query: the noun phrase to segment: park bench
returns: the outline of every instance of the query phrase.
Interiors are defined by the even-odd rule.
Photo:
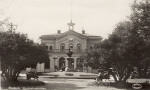
[[[28,72],[26,73],[27,79],[28,80],[30,80],[32,77],[34,81],[35,79],[38,80],[39,76],[38,78],[37,72]]]

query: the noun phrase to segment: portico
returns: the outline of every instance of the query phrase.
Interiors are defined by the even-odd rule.
[[[67,67],[75,70],[77,66],[76,62],[77,58],[78,57],[71,57],[73,58],[65,57],[60,57],[58,55],[56,59],[56,57],[52,57],[50,61],[51,65],[50,63],[50,70],[52,71],[56,71],[57,68],[57,71],[60,70],[64,71],[63,70],[63,68]],[[52,65],[52,63],[53,63],[53,64]]]

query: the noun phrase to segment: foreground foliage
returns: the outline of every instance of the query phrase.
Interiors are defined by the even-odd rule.
[[[26,34],[17,33],[17,32],[11,30],[0,32],[0,53],[1,61],[2,75],[3,75],[5,80],[8,81],[17,81],[17,78],[20,72],[27,67],[36,67],[37,63],[40,62],[40,63],[49,60],[48,55],[48,53],[45,47],[41,45],[37,44],[36,45],[33,41],[28,38]]]
[[[150,66],[150,55],[149,57],[150,49],[150,1],[146,0],[144,0],[140,2],[134,2],[132,5],[132,13],[128,21],[123,21],[117,24],[117,25],[112,34],[109,35],[108,39],[103,40],[101,43],[97,44],[93,50],[87,54],[86,58],[87,58],[88,65],[94,68],[99,68],[109,72],[114,78],[116,82],[123,83],[129,78],[131,74],[134,70],[134,67],[137,67],[139,75],[139,77],[144,78],[146,78],[147,74],[148,67]],[[142,68],[144,70],[142,74],[141,72]],[[111,67],[111,71],[110,69]]]

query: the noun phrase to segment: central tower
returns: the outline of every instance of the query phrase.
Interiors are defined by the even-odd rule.
[[[72,22],[72,19],[69,24],[68,22],[69,31],[70,30],[74,30],[74,25],[76,24]]]

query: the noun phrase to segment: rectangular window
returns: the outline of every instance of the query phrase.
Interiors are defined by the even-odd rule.
[[[50,46],[50,50],[52,50],[52,46]]]

